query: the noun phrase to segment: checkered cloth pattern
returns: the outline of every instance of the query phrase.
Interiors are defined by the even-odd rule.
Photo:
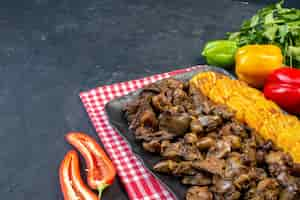
[[[109,155],[116,167],[118,175],[126,190],[130,200],[172,200],[176,199],[163,185],[159,180],[158,180],[148,171],[134,154],[128,145],[124,140],[109,124],[104,108],[106,103],[113,99],[127,94],[153,82],[178,74],[190,71],[202,67],[201,65],[188,68],[169,72],[126,82],[118,83],[111,85],[98,87],[85,92],[80,92],[80,97],[85,108],[92,123],[95,128],[106,151]]]

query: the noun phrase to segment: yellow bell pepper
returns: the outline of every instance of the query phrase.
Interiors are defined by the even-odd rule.
[[[235,56],[236,66],[236,73],[239,79],[246,82],[250,85],[259,88],[263,86],[267,76],[274,70],[283,66],[283,56],[280,48],[274,45],[247,45],[238,49]]]

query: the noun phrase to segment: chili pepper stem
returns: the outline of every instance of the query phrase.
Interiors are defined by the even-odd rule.
[[[109,185],[110,184],[102,183],[101,183],[98,188],[98,196],[99,200],[100,200],[103,192]]]

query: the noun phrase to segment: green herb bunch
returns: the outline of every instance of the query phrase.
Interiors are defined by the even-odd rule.
[[[300,10],[293,8],[284,8],[283,5],[284,1],[282,0],[276,4],[261,9],[250,19],[244,21],[239,32],[229,33],[229,40],[233,40],[237,42],[239,46],[243,46],[249,44],[273,44],[279,46],[282,50],[284,57],[284,61],[286,65],[295,67],[300,68]]]

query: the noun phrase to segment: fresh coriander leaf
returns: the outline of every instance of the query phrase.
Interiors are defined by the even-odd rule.
[[[262,34],[271,41],[275,41],[274,40],[276,36],[276,34],[278,30],[278,25],[275,24],[271,25],[265,27],[265,32]]]
[[[284,56],[284,60],[287,65],[294,65],[300,68],[300,55],[298,55],[298,47],[300,50],[300,9],[290,8],[283,8],[284,1],[282,0],[277,3],[261,9],[251,18],[249,20],[245,20],[242,24],[239,32],[229,33],[228,36],[230,40],[234,40],[238,42],[239,46],[250,44],[272,44],[276,45],[280,47]]]
[[[258,24],[259,20],[259,16],[258,15],[254,15],[251,19],[250,23],[250,27],[254,27]]]
[[[274,23],[273,12],[272,12],[268,14],[267,14],[264,19],[264,24],[266,25]]]
[[[229,34],[229,38],[227,39],[234,41],[238,41],[240,36],[241,32],[236,32]]]
[[[276,5],[275,3],[275,7],[280,10],[280,8],[281,10],[284,3],[284,0],[280,0]]]
[[[289,13],[281,16],[283,19],[292,21],[300,19],[300,15],[297,13]]]
[[[286,37],[289,31],[289,29],[287,25],[286,24],[284,25],[279,26],[279,31],[280,43],[284,43]]]

